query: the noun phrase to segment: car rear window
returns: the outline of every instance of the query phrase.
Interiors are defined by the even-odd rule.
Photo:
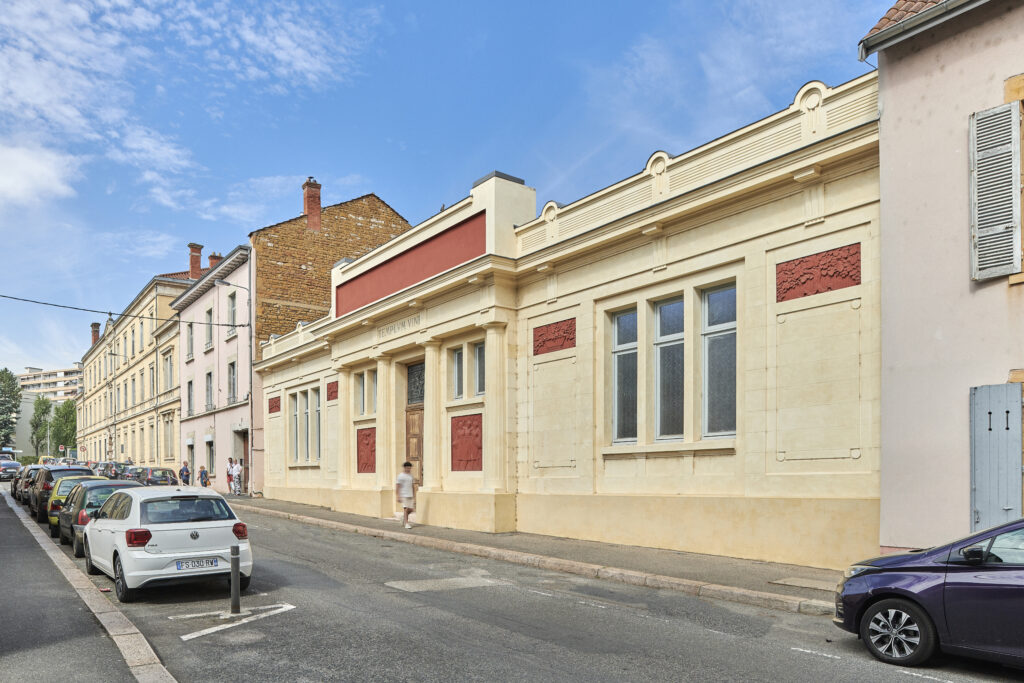
[[[173,523],[207,521],[218,521],[234,519],[234,515],[226,503],[221,499],[217,498],[190,496],[182,496],[168,499],[162,499],[143,501],[141,509],[141,523],[148,524]]]
[[[176,479],[174,473],[170,470],[164,470],[152,469],[149,478],[155,480],[172,480]]]
[[[88,489],[85,508],[99,508],[112,494],[125,487],[110,486],[108,487],[97,487]]]
[[[71,491],[79,482],[68,478],[63,478],[57,486],[56,495],[65,495]]]
[[[86,469],[70,469],[68,470],[59,470],[53,472],[53,478],[58,479],[75,476],[91,476],[93,471]]]

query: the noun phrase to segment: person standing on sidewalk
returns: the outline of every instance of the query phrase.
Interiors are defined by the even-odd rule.
[[[190,484],[190,480],[191,474],[187,461],[183,461],[181,469],[179,471],[179,478],[182,484],[186,486]]]
[[[239,459],[234,464],[232,468],[232,484],[234,495],[241,495],[242,473],[242,469],[241,460]]]
[[[403,508],[403,521],[405,529],[411,529],[410,516],[415,509],[415,482],[411,474],[412,465],[409,461],[403,464],[403,472],[398,475],[395,488],[396,496],[396,500]]]
[[[233,468],[234,462],[233,458],[228,458],[228,462],[226,470],[226,483],[229,494],[233,491],[232,479],[233,481]]]
[[[200,486],[205,487],[209,487],[209,475],[204,465],[201,465],[198,472],[197,477],[198,482]]]

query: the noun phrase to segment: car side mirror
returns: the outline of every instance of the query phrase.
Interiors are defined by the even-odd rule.
[[[97,509],[89,513],[89,516],[94,520],[99,519],[100,517],[100,511]]]
[[[965,562],[972,565],[981,564],[985,558],[985,551],[982,547],[975,546],[964,548],[961,552]]]

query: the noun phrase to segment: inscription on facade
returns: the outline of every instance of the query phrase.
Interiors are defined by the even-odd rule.
[[[451,441],[452,471],[482,471],[482,414],[473,414],[453,417],[451,421]]]
[[[275,413],[280,412],[281,408],[281,397],[273,397],[268,400],[268,413]]]
[[[858,243],[779,263],[776,268],[777,303],[861,284],[861,245]]]
[[[533,354],[537,355],[576,347],[576,318],[569,319],[536,327],[533,334]]]
[[[384,325],[377,327],[377,339],[382,340],[419,328],[422,321],[422,314],[418,313],[409,317]]]

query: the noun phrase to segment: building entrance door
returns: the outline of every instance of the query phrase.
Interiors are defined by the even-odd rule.
[[[241,442],[241,459],[243,464],[242,485],[242,493],[244,494],[249,488],[250,475],[249,450],[249,436],[248,432],[240,432]]]
[[[422,485],[423,424],[424,414],[424,395],[425,367],[423,363],[407,365],[407,399],[405,432],[406,436],[405,460],[412,464],[412,475],[417,485]]]
[[[1022,496],[1022,386],[1019,382],[1006,384],[972,387],[970,394],[971,422],[971,476],[972,530],[979,530],[1017,519],[1021,516]]]

